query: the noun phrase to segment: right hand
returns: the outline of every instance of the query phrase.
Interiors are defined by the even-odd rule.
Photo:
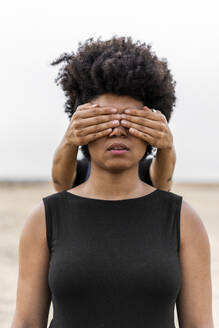
[[[116,117],[115,114],[119,115],[118,111],[113,113],[112,111],[114,107],[101,107],[100,108],[98,104],[92,107],[92,104],[89,102],[78,106],[71,119],[70,123],[66,132],[65,137],[68,142],[76,146],[88,144],[90,142],[107,135],[111,133],[113,127],[117,127],[120,123],[119,120],[122,116]],[[114,123],[116,119],[118,123]]]

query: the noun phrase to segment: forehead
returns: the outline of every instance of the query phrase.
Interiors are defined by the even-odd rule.
[[[109,107],[116,108],[120,111],[122,111],[125,109],[129,108],[142,109],[143,107],[143,103],[131,97],[127,96],[120,96],[112,94],[105,94],[97,97],[90,102],[95,103],[96,103],[101,107]]]

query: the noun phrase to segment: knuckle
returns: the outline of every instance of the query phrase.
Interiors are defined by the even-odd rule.
[[[146,118],[142,118],[140,122],[144,123],[143,124],[143,125],[148,126],[150,126],[147,124],[150,124],[150,120]]]
[[[73,120],[71,125],[74,130],[75,128],[75,126],[76,122],[77,121]]]
[[[109,121],[110,120],[110,116],[108,115],[104,115],[102,116],[101,117],[101,121],[104,122],[104,123]]]
[[[75,133],[76,137],[79,138],[81,137],[81,130],[76,130]]]
[[[83,103],[85,104],[81,104],[77,106],[76,111],[79,111],[83,109],[88,107],[89,105],[89,103]]]
[[[78,118],[78,112],[74,112],[73,116],[72,114],[72,119],[74,120]]]
[[[94,132],[99,132],[101,129],[101,125],[99,124],[95,126],[94,127]]]
[[[95,124],[98,124],[102,122],[102,117],[100,116],[96,116],[94,122],[95,120]]]
[[[165,123],[161,123],[160,125],[160,129],[161,131],[165,131]]]
[[[81,109],[83,105],[78,105],[76,109],[76,111],[80,110]]]
[[[79,135],[77,129],[74,134],[76,139],[78,139]]]
[[[163,122],[167,122],[166,118],[164,114],[160,112],[161,117],[163,121]]]
[[[108,131],[104,130],[99,133],[101,136],[102,136],[106,134],[107,132]]]
[[[100,112],[98,108],[92,108],[92,114],[95,115],[99,114],[99,112]]]
[[[93,133],[98,131],[98,125],[93,125],[95,124],[91,125],[88,127],[88,131],[90,131],[87,133],[92,133],[93,135]]]
[[[111,113],[112,107],[99,107],[100,112],[105,115],[106,114],[110,114]]]
[[[101,118],[97,116],[93,118],[95,119],[92,121],[94,121],[94,125],[99,123],[101,120]]]
[[[144,133],[143,135],[143,139],[146,141],[149,139],[147,134]]]
[[[110,107],[105,107],[100,109],[103,114],[110,113],[111,113],[112,108]]]
[[[93,135],[96,140],[99,136],[100,134],[100,132],[96,131],[95,131]]]
[[[77,120],[80,116],[81,115],[77,112],[75,112],[72,117],[74,119],[72,120]]]
[[[77,121],[73,121],[73,128],[77,130],[79,128],[80,124],[78,120]]]

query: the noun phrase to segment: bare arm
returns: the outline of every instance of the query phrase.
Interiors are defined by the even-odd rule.
[[[76,146],[71,142],[67,139],[66,134],[65,134],[62,140],[55,153],[53,160],[52,175],[53,185],[57,192],[63,191],[64,190],[71,189],[75,179],[77,170],[77,160],[78,146]]]
[[[151,166],[150,164],[149,171],[150,177],[154,187],[158,188],[163,190],[170,191],[172,186],[172,179],[175,167],[176,159],[176,154],[175,149],[173,143],[172,146],[168,148],[158,149],[160,148],[158,148],[156,156],[152,161]]]
[[[21,234],[19,244],[19,270],[17,290],[16,309],[15,311],[11,328],[47,328],[48,315],[51,299],[50,291],[48,285],[49,250],[47,244],[46,236],[45,215],[43,202],[41,202],[33,208],[26,221]]]
[[[198,214],[196,212],[187,202],[183,201],[181,210],[180,239],[180,262],[182,274],[182,283],[181,288],[177,302],[177,310],[180,328],[213,328],[212,301],[211,273],[210,252],[210,245],[207,233],[202,221]]]

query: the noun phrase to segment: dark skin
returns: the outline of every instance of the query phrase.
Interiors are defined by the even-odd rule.
[[[111,133],[104,137],[96,139],[88,144],[89,153],[93,159],[91,162],[91,170],[89,179],[75,188],[73,190],[86,195],[90,195],[91,198],[116,199],[130,198],[149,192],[150,192],[156,189],[144,183],[138,176],[138,171],[139,161],[145,153],[147,145],[147,142],[130,134],[128,128],[118,124],[115,128],[113,128]],[[95,99],[99,106],[107,106],[116,107],[121,115],[126,107],[136,107],[143,111],[142,104],[138,101],[126,96],[121,97],[114,95],[102,95]],[[126,143],[130,149],[124,156],[114,156],[107,149],[110,144],[117,141]]]
[[[113,129],[112,133],[89,143],[89,151],[91,155],[91,173],[87,181],[67,191],[83,197],[116,200],[141,197],[156,190],[138,178],[138,164],[147,147],[146,142],[130,134],[127,128],[120,126]],[[210,246],[208,236],[199,214],[183,199],[180,216],[180,242],[179,257],[182,275],[182,281],[180,293],[177,302],[177,310],[180,328],[213,328],[212,305],[211,269],[210,256]],[[39,328],[47,328],[48,313],[51,300],[51,296],[48,284],[48,275],[50,255],[46,240],[45,209],[42,200],[30,212],[22,230],[19,245],[19,272],[17,293],[16,308],[11,328],[24,328],[28,327]],[[139,106],[135,99],[119,98],[107,98],[103,96],[95,100],[102,105],[112,105],[113,100],[121,113],[127,105]],[[129,145],[131,150],[124,155],[114,155],[106,150],[110,143],[121,140]]]
[[[149,172],[152,183],[154,187],[169,191],[172,185],[172,178],[175,166],[176,158],[175,148],[173,142],[173,137],[165,116],[159,111],[153,112],[147,106],[143,106],[141,102],[135,101],[139,105],[132,106],[127,101],[127,106],[122,112],[115,106],[113,101],[111,106],[104,105],[104,103],[97,103],[95,109],[95,98],[91,102],[79,106],[73,115],[64,137],[56,151],[54,156],[52,172],[53,184],[56,190],[60,191],[68,189],[72,186],[76,176],[78,146],[87,144],[97,139],[111,134],[113,129],[120,127],[124,127],[130,134],[151,145],[158,148],[156,156],[153,160],[149,168]],[[114,94],[109,93],[106,97],[113,99]],[[125,98],[130,100],[130,96]],[[126,113],[126,109],[131,112]],[[112,131],[107,131],[110,127]],[[116,119],[117,123],[112,122]],[[131,128],[135,129],[133,132]]]

